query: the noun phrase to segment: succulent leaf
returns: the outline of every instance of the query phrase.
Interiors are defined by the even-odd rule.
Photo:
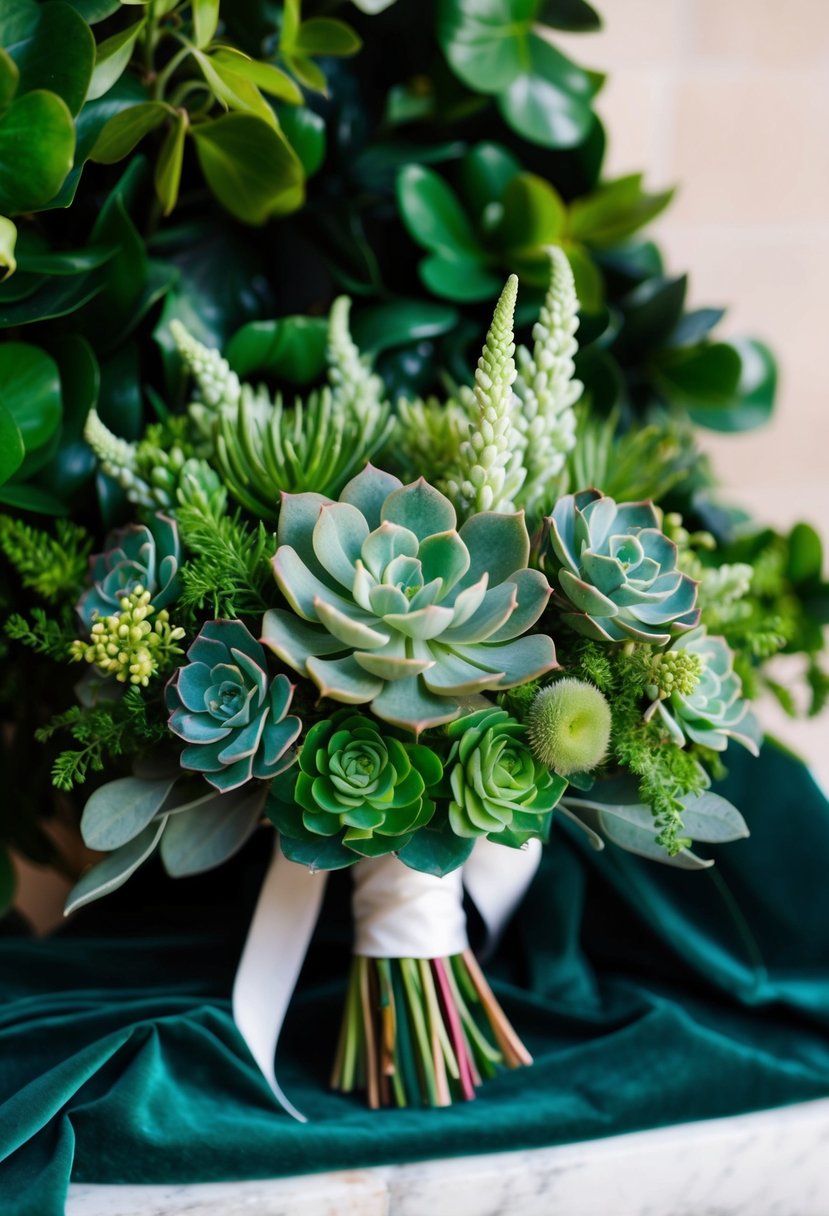
[[[122,597],[132,593],[139,586],[150,595],[150,602],[156,612],[175,601],[180,585],[178,570],[182,560],[182,551],[176,522],[164,514],[156,513],[147,525],[134,524],[112,532],[107,538],[105,551],[91,557],[89,576],[92,585],[82,596],[77,606],[77,612],[83,624],[89,629],[96,618],[112,615],[120,610]]]
[[[316,683],[323,695],[351,704],[369,704],[379,718],[416,731],[451,720],[459,714],[458,698],[472,692],[520,684],[556,667],[554,645],[544,634],[526,635],[539,619],[550,593],[544,575],[527,569],[529,541],[522,515],[475,515],[455,532],[456,512],[448,499],[422,479],[406,486],[370,467],[346,486],[338,503],[307,495],[285,496],[279,524],[279,547],[272,563],[276,580],[294,615],[278,608],[265,614],[262,639],[284,662]]]

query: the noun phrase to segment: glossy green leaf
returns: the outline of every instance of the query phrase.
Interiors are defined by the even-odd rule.
[[[101,294],[88,305],[79,319],[79,328],[98,350],[113,344],[138,318],[139,305],[147,285],[148,273],[148,262],[143,242],[127,211],[123,195],[129,192],[129,182],[133,174],[131,167],[126,172],[103,206],[92,231],[91,240],[116,247],[117,253],[100,271],[103,288]]]
[[[408,844],[401,849],[398,856],[410,868],[440,877],[454,871],[469,858],[475,843],[475,839],[457,837],[446,821],[442,821],[438,826],[434,826],[434,819],[432,823],[416,832]]]
[[[735,432],[753,429],[768,422],[773,412],[777,381],[776,363],[770,349],[754,339],[733,339],[724,346],[734,352],[740,365],[739,379],[732,397],[725,400],[704,402],[704,408],[689,408],[690,417],[699,425],[720,431]]]
[[[247,224],[260,225],[273,216],[285,214],[298,208],[304,199],[304,181],[300,161],[283,136],[252,115],[232,113],[192,128],[201,169],[212,191],[230,213]]]
[[[459,302],[471,302],[493,299],[503,287],[503,275],[488,268],[485,263],[471,256],[436,253],[424,259],[419,266],[420,277],[429,290],[440,297]]]
[[[605,298],[604,284],[601,272],[587,250],[578,245],[567,244],[565,249],[574,277],[575,287],[581,310],[589,314],[598,314],[604,306]]]
[[[89,24],[95,24],[114,14],[121,6],[121,0],[68,0],[72,5]]]
[[[213,51],[209,59],[216,67],[223,67],[247,80],[250,84],[270,95],[294,105],[301,105],[303,100],[302,93],[292,79],[275,65],[255,60],[234,48],[221,47]]]
[[[534,37],[528,42],[529,64],[498,97],[498,106],[506,122],[520,135],[532,143],[554,148],[573,148],[587,138],[594,121],[591,103],[597,88],[588,74],[578,69],[546,41]]]
[[[709,333],[723,318],[725,310],[721,308],[701,308],[684,314],[671,334],[668,343],[671,347],[676,347],[696,345],[708,337]]]
[[[325,158],[326,148],[326,128],[324,119],[311,109],[301,106],[295,107],[290,106],[280,108],[279,120],[283,133],[300,159],[306,178],[310,177],[320,169]]]
[[[253,782],[247,786],[171,815],[161,843],[160,855],[165,868],[171,876],[178,877],[205,872],[221,864],[235,854],[255,830],[263,811],[265,791],[259,783]]]
[[[90,159],[100,163],[111,164],[119,161],[129,154],[147,134],[158,126],[169,116],[175,114],[173,108],[162,102],[154,101],[146,101],[130,107],[116,114],[106,122],[99,134],[89,154]]]
[[[401,299],[363,308],[352,319],[352,333],[360,350],[366,353],[377,354],[387,350],[424,341],[448,333],[458,322],[458,312],[453,307],[433,301],[411,299]]]
[[[45,488],[63,502],[69,502],[91,478],[96,468],[96,461],[93,453],[83,438],[84,425],[89,411],[98,401],[100,374],[97,360],[89,344],[77,334],[63,335],[54,345],[53,352],[60,372],[63,418],[58,449],[37,474],[38,485]]]
[[[14,223],[4,216],[0,216],[0,269],[2,273],[0,281],[13,274],[17,266],[15,253],[17,238],[17,229]]]
[[[328,324],[324,318],[295,316],[249,323],[236,332],[227,346],[225,355],[234,371],[244,380],[256,375],[273,375],[296,384],[306,384],[318,379],[324,371]]]
[[[489,204],[500,202],[510,181],[522,172],[522,167],[515,157],[501,145],[485,142],[476,145],[464,156],[461,166],[461,177],[463,193],[468,206],[475,215],[479,216]]]
[[[351,56],[360,50],[362,43],[355,31],[343,21],[327,18],[311,18],[301,24],[294,40],[288,49],[290,53],[306,56]]]
[[[16,471],[22,463],[25,453],[25,448],[20,430],[12,413],[0,400],[0,484],[6,482]]]
[[[112,246],[105,247],[92,245],[85,249],[36,252],[21,252],[19,260],[20,272],[41,275],[70,276],[84,274],[103,265],[113,257],[116,251]]]
[[[157,196],[162,205],[162,211],[165,216],[173,211],[178,198],[183,162],[185,139],[187,126],[185,114],[179,113],[175,121],[170,127],[161,146],[155,168],[154,181]]]
[[[559,243],[565,227],[567,214],[565,204],[553,186],[533,174],[523,173],[511,179],[502,198],[502,215],[493,228],[490,235],[500,248],[518,253],[541,246]],[[545,281],[550,272],[545,269]]]
[[[716,411],[733,405],[740,378],[742,367],[741,358],[733,347],[724,343],[712,343],[670,352],[660,359],[656,375],[658,383],[670,402],[692,410],[696,417],[705,417],[708,409]]]
[[[660,276],[649,279],[637,287],[619,302],[624,316],[624,326],[616,345],[617,351],[629,358],[661,346],[672,332],[681,317],[687,289],[687,276],[671,279]]]
[[[21,342],[0,343],[0,402],[13,418],[19,429],[27,453],[31,452],[47,444],[60,424],[62,409],[59,373],[55,361],[40,348]]]
[[[4,42],[5,49],[14,60],[20,72],[18,96],[36,90],[46,90],[62,98],[71,114],[78,114],[86,96],[95,58],[95,40],[87,24],[76,10],[64,0],[49,0],[37,8],[36,20],[30,24],[24,37]]]
[[[323,94],[327,95],[327,81],[324,73],[311,58],[297,54],[285,54],[283,56],[286,67],[305,87]]]
[[[136,40],[146,24],[146,18],[143,18],[101,42],[96,49],[95,63],[86,97],[87,101],[97,99],[107,92],[126,70],[132,56]]]
[[[69,507],[54,494],[38,485],[32,484],[18,484],[11,482],[0,486],[0,502],[17,510],[53,516],[65,516],[69,514]]]
[[[588,32],[600,30],[603,23],[598,12],[585,0],[550,0],[544,5],[542,15],[545,22],[556,29],[571,32]]]
[[[202,48],[206,47],[216,33],[219,17],[220,0],[192,0],[191,8],[194,30],[194,38],[197,47]]]
[[[249,78],[238,70],[239,64],[244,62],[244,57],[231,52],[220,55],[195,51],[194,56],[207,82],[215,96],[228,109],[254,115],[267,125],[275,128],[276,122],[274,112],[258,89]]]
[[[604,184],[587,196],[574,200],[569,209],[569,234],[574,239],[596,247],[603,247],[621,243],[663,211],[671,201],[674,192],[670,190],[650,195],[642,189],[642,174],[636,173]]]
[[[433,252],[453,255],[459,253],[478,253],[479,245],[471,224],[456,195],[438,174],[417,164],[411,164],[402,169],[397,178],[397,198],[403,220],[411,236],[420,244]]]
[[[89,869],[74,886],[68,897],[64,911],[66,915],[91,902],[121,887],[135,871],[153,852],[162,836],[168,819],[164,817],[147,827],[136,837]]]
[[[19,71],[14,61],[6,51],[0,48],[0,107],[7,105],[13,98],[17,90],[19,78]]]
[[[820,582],[823,568],[823,551],[821,539],[817,532],[808,524],[800,522],[794,526],[788,538],[788,549],[786,565],[786,576],[795,586]]]
[[[0,115],[0,210],[12,213],[37,209],[56,194],[72,166],[75,143],[75,131],[70,112],[61,98],[51,92],[35,91],[16,98]]]
[[[100,274],[87,274],[68,278],[49,278],[33,293],[18,301],[0,304],[0,329],[20,326],[40,321],[53,319],[74,312],[96,296],[104,288]]]

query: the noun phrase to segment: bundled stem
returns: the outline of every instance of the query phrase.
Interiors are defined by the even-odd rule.
[[[364,1089],[370,1107],[447,1106],[456,1100],[472,1100],[476,1087],[503,1067],[514,1068],[533,1062],[505,1015],[469,949],[462,953],[439,959],[382,959],[356,955],[352,963],[340,1036],[331,1079],[332,1088],[345,1093]]]

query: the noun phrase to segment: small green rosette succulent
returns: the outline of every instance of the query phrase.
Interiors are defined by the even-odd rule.
[[[650,502],[616,504],[614,500],[592,489],[561,497],[546,522],[540,562],[555,586],[565,619],[576,631],[594,640],[608,642],[640,641],[663,645],[677,634],[698,625],[697,583],[677,569],[677,547],[662,531],[656,509]]]
[[[401,741],[383,730],[378,721],[345,708],[309,729],[300,753],[292,806],[272,800],[269,813],[285,839],[309,841],[314,838],[339,836],[342,845],[358,857],[375,857],[400,850],[410,841],[414,832],[431,820],[435,807],[427,791],[441,780],[442,764],[430,747]]]
[[[206,623],[186,654],[190,663],[180,667],[168,684],[166,694],[170,730],[187,744],[180,756],[181,767],[201,773],[209,783],[222,792],[236,789],[252,779],[269,780],[284,772],[294,763],[295,755],[291,748],[301,732],[301,722],[296,716],[287,716],[294,689],[284,673],[270,679],[265,651],[239,620],[217,620]]]
[[[733,668],[733,654],[724,638],[707,635],[705,627],[699,627],[678,639],[664,657],[669,659],[678,654],[692,656],[699,661],[693,666],[698,675],[686,683],[676,679],[661,688],[656,683],[645,690],[654,700],[645,717],[658,715],[679,747],[689,741],[719,752],[725,751],[731,738],[757,756],[763,735],[758,720],[742,697],[742,682]]]
[[[158,512],[152,517],[149,526],[134,524],[115,531],[108,536],[105,551],[92,557],[90,561],[89,581],[93,584],[82,596],[77,606],[78,615],[86,628],[90,628],[95,620],[118,614],[121,609],[121,600],[139,588],[149,592],[153,609],[157,612],[173,602],[179,591],[178,571],[182,560],[182,551],[176,521]]]
[[[315,682],[324,696],[350,704],[367,704],[378,718],[416,732],[451,720],[460,714],[459,698],[488,689],[506,689],[556,668],[555,648],[549,636],[527,633],[540,617],[551,592],[543,575],[527,568],[531,546],[522,514],[478,513],[456,530],[457,518],[452,502],[422,479],[404,487],[397,478],[369,466],[344,488],[338,503],[316,494],[283,495],[278,531],[279,547],[273,562],[276,581],[293,612],[277,609],[265,613],[262,641],[291,667]]]
[[[567,787],[567,780],[549,770],[535,758],[528,743],[526,728],[502,709],[491,707],[462,717],[445,728],[452,744],[445,768],[451,793],[448,804],[449,823],[454,833],[463,838],[486,836],[500,843],[518,846],[533,837],[546,839],[549,829],[549,815]]]

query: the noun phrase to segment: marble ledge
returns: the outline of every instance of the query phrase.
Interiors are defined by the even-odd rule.
[[[66,1216],[424,1216],[654,1216],[829,1216],[829,1099],[736,1117],[688,1124],[571,1145],[282,1179],[212,1184],[120,1187],[72,1184]]]

